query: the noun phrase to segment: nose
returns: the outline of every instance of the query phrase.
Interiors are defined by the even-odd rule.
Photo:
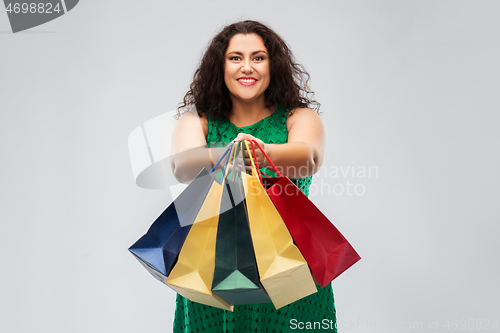
[[[244,64],[241,69],[242,72],[245,73],[252,73],[253,71],[253,69],[249,60],[246,60],[244,63]]]

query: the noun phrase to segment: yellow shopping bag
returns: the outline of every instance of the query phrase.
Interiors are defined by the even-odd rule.
[[[261,184],[257,174],[257,170],[253,162],[252,153],[249,154],[253,167],[252,176],[243,173],[242,178],[246,194],[246,204],[248,213],[250,229],[254,247],[261,282],[274,305],[277,309],[304,297],[317,292],[311,273],[305,260],[297,247],[293,244],[293,240],[280,215]],[[250,151],[247,144],[245,140],[246,149]]]

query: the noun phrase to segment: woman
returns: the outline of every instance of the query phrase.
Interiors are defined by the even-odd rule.
[[[194,106],[194,112],[179,112],[180,117],[173,134],[173,150],[176,154],[172,160],[175,177],[180,181],[188,182],[194,178],[201,168],[211,168],[225,150],[224,146],[235,140],[253,139],[260,143],[270,158],[281,172],[286,175],[307,195],[313,174],[321,167],[324,153],[324,128],[319,115],[308,107],[319,108],[319,103],[307,97],[311,94],[307,85],[309,76],[300,65],[294,63],[292,54],[282,39],[273,31],[261,23],[253,21],[243,21],[226,26],[212,41],[205,53],[188,92],[179,110]],[[324,288],[317,286],[318,292],[277,310],[271,303],[240,306],[235,306],[234,313],[189,301],[178,294],[174,322],[174,332],[288,332],[305,326],[307,322],[324,322],[321,331],[335,331],[335,309],[331,284]],[[257,150],[257,159],[260,167],[265,167],[269,164],[261,152]],[[250,159],[245,159],[246,170],[251,170]],[[270,170],[263,169],[268,175],[274,175]]]

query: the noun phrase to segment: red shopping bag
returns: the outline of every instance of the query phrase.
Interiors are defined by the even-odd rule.
[[[282,175],[256,141],[251,141],[253,153],[255,156],[254,144],[257,145],[279,176],[271,178],[262,178],[261,181],[268,194],[284,221],[297,246],[309,265],[316,283],[324,287],[355,263],[361,258],[348,241],[328,219],[288,177]]]

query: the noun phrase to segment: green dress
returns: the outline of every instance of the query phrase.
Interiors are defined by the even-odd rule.
[[[331,283],[324,288],[317,285],[318,292],[276,310],[272,303],[245,305],[236,305],[232,312],[190,301],[179,294],[177,296],[173,327],[173,332],[178,333],[182,332],[233,333],[247,333],[265,332],[280,333],[301,331],[314,332],[338,332],[335,327],[336,319],[336,313]],[[260,139],[265,143],[282,144],[287,142],[288,136],[286,121],[288,112],[282,107],[278,107],[273,114],[250,126],[238,127],[225,119],[209,119],[208,126],[207,147],[225,146],[230,142],[240,133],[250,134]],[[303,178],[291,180],[308,196],[312,176]],[[274,174],[270,171],[263,169],[269,176]]]

